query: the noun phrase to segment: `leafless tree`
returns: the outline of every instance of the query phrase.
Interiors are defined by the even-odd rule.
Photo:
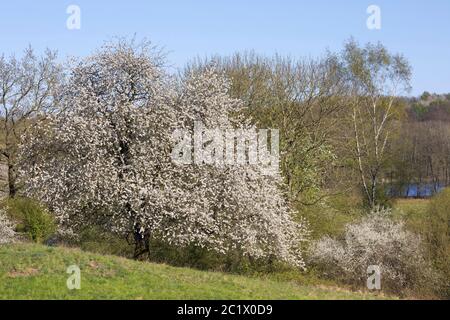
[[[15,197],[18,188],[16,181],[17,180],[16,159],[17,147],[22,135],[33,120],[42,112],[48,111],[55,106],[56,89],[61,78],[62,74],[62,68],[56,63],[57,54],[47,49],[42,57],[36,56],[32,49],[28,47],[21,58],[0,56],[0,122],[1,128],[0,137],[1,141],[0,146],[0,153],[5,157],[8,170],[8,189],[10,197]]]

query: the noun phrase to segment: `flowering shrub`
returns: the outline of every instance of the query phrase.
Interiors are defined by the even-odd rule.
[[[430,278],[432,273],[429,265],[423,256],[420,238],[405,229],[402,222],[396,222],[390,219],[390,209],[376,208],[359,222],[347,225],[345,233],[342,239],[334,239],[326,236],[312,244],[310,258],[313,263],[327,275],[360,286],[365,286],[368,277],[367,268],[372,265],[378,265],[381,271],[381,286],[389,291],[400,292],[417,286]]]
[[[0,244],[2,244],[9,243],[14,241],[15,237],[14,225],[12,223],[8,218],[4,212],[4,210],[0,211]]]

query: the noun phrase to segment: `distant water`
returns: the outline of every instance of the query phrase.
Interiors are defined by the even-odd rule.
[[[411,184],[406,186],[399,190],[394,187],[388,187],[387,193],[392,196],[411,198],[430,197],[440,192],[447,187],[443,184]]]

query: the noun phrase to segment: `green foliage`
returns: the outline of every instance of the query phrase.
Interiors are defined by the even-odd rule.
[[[426,100],[432,95],[427,91],[423,92],[423,93],[420,98],[422,100]]]
[[[375,200],[376,198],[375,204],[382,207],[391,208],[393,203],[391,198],[389,197],[388,193],[387,186],[383,185],[379,185],[375,190]],[[369,203],[367,198],[362,196],[363,202],[364,207],[369,209],[371,208],[371,204]],[[361,190],[361,194],[363,195],[365,190]]]
[[[47,209],[36,201],[28,198],[21,198],[18,197],[6,200],[5,205],[7,213],[12,219],[18,223],[16,229],[17,232],[26,234],[31,241],[38,243],[42,243],[50,238],[56,231],[56,225],[54,219]]]
[[[404,221],[408,229],[420,235],[423,241],[426,257],[431,261],[441,280],[439,286],[435,286],[432,290],[441,297],[450,297],[450,283],[448,279],[450,279],[450,238],[449,233],[450,209],[450,189],[448,189],[428,200],[422,199],[405,199],[397,200],[394,206],[394,218],[400,221]]]
[[[82,250],[95,253],[104,254],[116,255],[131,258],[133,255],[133,246],[129,244],[126,240],[110,232],[106,231],[101,228],[97,226],[91,226],[81,231],[77,240],[73,244],[79,246]]]
[[[425,239],[428,245],[431,257],[437,270],[441,271],[443,278],[443,293],[448,299],[450,296],[450,189],[446,189],[432,199],[430,204],[425,227]]]
[[[363,215],[363,207],[359,197],[348,195],[334,195],[336,196],[329,197],[316,205],[310,206],[302,206],[297,208],[302,217],[306,218],[310,226],[311,234],[311,238],[316,239],[326,235],[333,236],[338,236],[343,233],[346,225],[359,218]]]
[[[423,119],[425,114],[428,112],[428,108],[422,104],[420,103],[414,103],[411,108],[413,112],[413,113],[418,120],[422,120]]]
[[[153,239],[150,244],[150,250],[149,259],[154,262],[161,263],[165,263],[176,266],[194,268],[202,270],[211,270],[223,272],[228,272],[248,275],[273,273],[277,271],[290,269],[279,261],[267,259],[263,260],[252,259],[245,256],[239,251],[231,251],[225,255],[217,253],[195,245],[190,245],[183,247],[175,247],[158,240]]]
[[[251,121],[259,128],[274,128],[280,131],[280,168],[287,186],[288,199],[296,205],[313,203],[322,197],[326,178],[336,159],[333,146],[329,140],[329,133],[334,130],[337,114],[348,106],[344,97],[338,57],[330,53],[319,59],[307,59],[297,60],[276,55],[272,57],[260,56],[252,52],[237,53],[229,57],[214,57],[205,61],[199,60],[187,66],[187,71],[200,70],[212,62],[231,79],[231,96],[241,99],[247,107],[243,116]]]
[[[428,210],[431,199],[398,199],[394,201],[393,208],[393,218],[399,221],[404,221],[408,229],[416,233],[423,235],[428,217]]]

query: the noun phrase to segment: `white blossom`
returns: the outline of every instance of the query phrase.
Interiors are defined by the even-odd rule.
[[[193,130],[195,121],[201,121],[206,128],[231,128],[243,122],[231,120],[230,114],[242,108],[241,102],[228,96],[229,82],[211,68],[200,74],[193,74],[178,86],[166,75],[159,62],[147,51],[119,42],[82,61],[74,68],[65,93],[61,112],[49,118],[29,136],[21,150],[22,166],[28,193],[46,203],[55,214],[60,224],[75,230],[90,223],[99,223],[122,235],[134,234],[136,241],[146,240],[149,235],[179,246],[194,244],[222,253],[239,249],[243,254],[257,258],[273,257],[301,267],[305,266],[299,248],[306,235],[305,223],[294,223],[284,196],[279,190],[280,175],[266,176],[259,165],[212,166],[191,164],[182,166],[172,161],[172,152],[176,142],[172,137],[175,130]]]
[[[3,210],[0,210],[0,244],[4,244],[14,242],[14,241],[16,234],[14,230],[14,226],[13,224],[8,218]]]
[[[343,239],[334,239],[327,236],[311,244],[311,261],[325,268],[325,272],[335,277],[363,284],[367,277],[367,268],[372,265],[378,266],[381,271],[382,283],[396,289],[402,289],[416,285],[418,281],[422,281],[431,275],[430,267],[424,258],[420,238],[407,230],[402,222],[397,222],[392,219],[389,209],[375,207],[371,213],[358,222],[347,225]]]

